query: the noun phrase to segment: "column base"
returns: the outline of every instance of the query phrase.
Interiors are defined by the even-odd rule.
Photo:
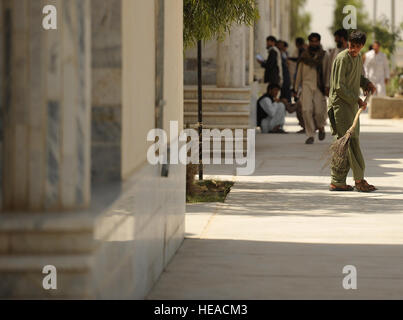
[[[90,210],[78,212],[31,214],[33,213],[3,213],[0,217],[0,299],[144,299],[184,239],[185,185],[185,165],[171,165],[169,178],[162,178],[155,166],[145,165],[124,183],[105,186],[93,191],[93,204]],[[45,276],[42,272],[45,265],[54,265],[57,271],[57,290],[44,290],[42,283]]]

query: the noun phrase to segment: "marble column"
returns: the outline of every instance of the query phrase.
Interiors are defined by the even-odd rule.
[[[253,83],[254,79],[255,58],[254,49],[254,30],[253,26],[249,26],[251,27],[247,27],[247,31],[245,31],[249,34],[248,41],[248,51],[247,49],[248,55],[247,61],[248,69],[247,67],[248,72],[247,77],[247,85],[249,86]]]
[[[281,39],[288,42],[290,41],[290,27],[289,29],[290,23],[290,7],[291,5],[290,0],[282,0],[284,1],[280,1],[281,7],[281,17],[280,21],[281,29]]]
[[[4,54],[4,62],[2,96],[4,101],[3,192],[3,211],[48,211],[72,210],[88,206],[90,201],[90,154],[91,54],[91,21],[89,0],[3,0]],[[43,15],[42,10],[45,5],[54,5],[57,9],[57,30],[45,30],[42,26]]]
[[[269,0],[258,0],[257,4],[259,11],[260,18],[255,24],[255,31],[254,35],[255,41],[255,54],[261,54],[265,59],[267,54],[266,45],[266,38],[272,33],[271,27],[270,4]]]
[[[223,41],[219,41],[217,51],[217,87],[227,88],[236,87],[244,87],[246,83],[246,54],[245,27],[241,25],[234,25]]]
[[[265,60],[267,58],[266,39],[268,36],[272,34],[272,30],[271,26],[272,22],[271,15],[271,5],[270,0],[258,0],[257,4],[259,11],[260,19],[255,23],[254,32],[254,57],[258,54],[262,56]],[[264,70],[259,63],[255,63],[254,68],[254,78],[262,80],[264,76]]]

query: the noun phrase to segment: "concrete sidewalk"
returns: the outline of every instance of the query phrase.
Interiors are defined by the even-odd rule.
[[[233,167],[217,166],[207,167],[207,172],[220,179],[235,179],[236,183],[224,204],[203,204],[189,205],[186,221],[187,238],[149,295],[149,299],[403,299],[403,120],[370,120],[363,114],[362,121],[362,145],[367,165],[367,180],[381,189],[373,194],[351,193],[332,193],[327,190],[329,182],[328,170],[321,170],[323,163],[321,157],[331,142],[330,136],[323,142],[308,146],[304,144],[305,136],[296,134],[280,135],[257,135],[256,170],[254,176],[242,177],[232,177]],[[353,265],[357,268],[358,290],[345,290],[342,285],[345,265]],[[293,132],[298,130],[294,118],[287,118],[287,130]]]

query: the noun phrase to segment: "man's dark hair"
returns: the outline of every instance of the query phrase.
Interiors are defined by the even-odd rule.
[[[296,38],[295,42],[296,46],[301,46],[305,44],[305,40],[301,37],[297,37],[299,38]]]
[[[269,36],[265,39],[268,41],[278,42],[277,41],[277,39],[273,36]]]
[[[321,38],[320,34],[316,33],[311,33],[308,38],[309,41],[311,41],[315,38],[319,40],[320,42]]]
[[[281,40],[278,40],[276,43],[276,45],[282,44],[281,43],[285,45],[285,41]]]
[[[340,36],[338,37],[343,38],[347,41],[348,41],[349,35],[348,37],[348,33],[346,29],[338,29],[334,34],[334,36]]]
[[[381,46],[381,44],[377,39],[376,41],[375,39],[374,44],[378,44],[376,45]]]
[[[353,43],[361,45],[365,45],[366,41],[366,34],[358,30],[355,30],[350,34],[349,39],[350,42]]]
[[[288,48],[289,47],[288,42],[284,41],[283,41],[285,48]]]
[[[267,93],[268,93],[273,89],[277,88],[277,89],[281,90],[281,88],[278,84],[274,83],[273,84],[269,84],[267,88]]]

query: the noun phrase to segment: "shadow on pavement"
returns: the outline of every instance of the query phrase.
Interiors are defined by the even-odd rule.
[[[220,215],[248,215],[287,216],[292,215],[312,217],[324,216],[339,217],[344,217],[348,214],[401,214],[403,211],[403,201],[400,199],[394,199],[383,195],[398,195],[403,194],[403,189],[389,187],[374,193],[365,194],[354,192],[334,192],[326,191],[328,185],[324,184],[308,182],[293,182],[286,184],[282,182],[264,183],[260,183],[242,182],[232,191],[227,199],[227,203],[220,207]],[[318,192],[318,190],[323,190],[323,192]]]
[[[403,299],[403,245],[330,244],[321,244],[207,239],[185,239],[184,244],[167,267],[157,284],[151,292],[147,299],[246,299]],[[357,271],[357,290],[345,290],[342,285],[345,275],[342,269],[347,265],[353,265]]]

